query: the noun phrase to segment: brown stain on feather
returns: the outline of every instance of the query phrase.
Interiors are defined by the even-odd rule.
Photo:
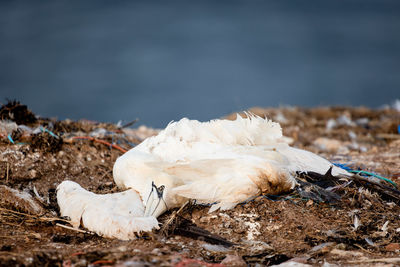
[[[256,175],[249,175],[249,177],[257,186],[260,190],[262,194],[272,194],[276,195],[288,192],[292,190],[293,184],[290,177],[289,173],[271,168],[266,169],[258,169]]]

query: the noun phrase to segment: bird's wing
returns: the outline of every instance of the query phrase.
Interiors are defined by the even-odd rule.
[[[218,202],[217,208],[228,209],[233,207],[237,204],[261,193],[265,193],[276,194],[290,190],[295,183],[291,176],[271,161],[253,157],[245,156],[234,159],[207,159],[192,161],[188,163],[174,164],[170,166],[164,166],[163,171],[171,176],[179,177],[183,183],[182,185],[172,189],[172,193],[204,203],[211,203]]]
[[[350,175],[348,172],[341,168],[334,166],[331,162],[320,156],[308,151],[288,146],[281,146],[277,147],[277,151],[282,155],[287,158],[288,162],[288,168],[293,172],[315,172],[320,174],[324,174],[328,171],[331,166],[332,168],[332,175],[340,175],[338,174],[346,175]]]
[[[57,187],[57,199],[60,210],[62,216],[68,216],[71,220],[71,224],[77,228],[82,220],[82,225],[89,230],[95,232],[101,236],[118,238],[124,240],[135,239],[135,233],[143,231],[150,231],[154,228],[158,228],[158,223],[155,217],[152,216],[144,217],[144,206],[137,192],[131,189],[123,192],[103,195],[95,194],[84,189],[74,182],[70,181],[65,181]]]

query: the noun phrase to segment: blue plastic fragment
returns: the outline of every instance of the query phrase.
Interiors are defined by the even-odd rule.
[[[15,144],[14,140],[12,138],[10,133],[7,137],[8,137],[9,141],[13,144]]]
[[[43,126],[40,126],[40,130],[43,132],[47,132],[48,133],[55,138],[58,139],[59,137],[55,134],[54,133],[47,129],[42,127]]]

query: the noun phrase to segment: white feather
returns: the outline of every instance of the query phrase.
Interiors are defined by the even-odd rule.
[[[204,203],[216,203],[210,210],[233,208],[237,204],[261,193],[278,194],[291,190],[296,184],[294,177],[296,171],[311,171],[323,174],[333,165],[328,161],[310,152],[290,147],[283,141],[281,126],[277,123],[249,114],[247,119],[237,116],[235,121],[223,120],[215,120],[203,123],[185,118],[177,122],[172,122],[156,136],[149,138],[117,159],[113,169],[114,179],[117,185],[128,190],[122,193],[103,195],[96,195],[85,190],[75,183],[67,182],[60,184],[58,192],[58,200],[62,215],[70,217],[73,225],[77,227],[82,219],[83,225],[89,229],[105,236],[129,239],[134,236],[133,232],[148,231],[157,227],[157,217],[169,208],[178,207],[191,198]],[[152,182],[158,186],[165,185],[162,205],[155,205],[150,217],[143,217],[146,202],[152,190]],[[348,174],[344,170],[334,167],[333,174]]]

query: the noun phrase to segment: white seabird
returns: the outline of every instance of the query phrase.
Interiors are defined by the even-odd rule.
[[[309,171],[324,174],[332,165],[329,161],[311,152],[291,147],[283,141],[282,130],[278,123],[251,114],[247,118],[237,116],[236,120],[214,120],[207,122],[201,122],[184,118],[177,122],[172,122],[156,136],[150,137],[117,159],[113,169],[114,179],[118,187],[127,191],[119,193],[100,195],[87,191],[73,181],[64,181],[57,187],[57,199],[61,215],[69,217],[73,226],[77,228],[81,224],[89,230],[106,237],[112,237],[126,240],[135,238],[135,232],[150,231],[158,226],[157,217],[169,209],[181,206],[190,198],[202,203],[215,203],[209,211],[232,209],[237,204],[250,198],[262,194],[279,194],[292,190],[296,184],[295,174],[300,171],[305,172]],[[344,169],[333,166],[332,175],[348,174]]]

